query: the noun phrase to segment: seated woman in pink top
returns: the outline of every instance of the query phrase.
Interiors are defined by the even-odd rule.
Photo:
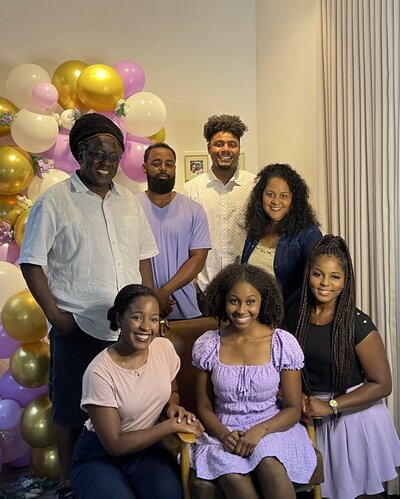
[[[150,497],[156,499],[181,499],[180,482],[170,455],[160,442],[164,437],[179,431],[192,433],[199,437],[203,429],[197,418],[179,405],[176,377],[180,367],[180,360],[169,340],[159,337],[159,302],[153,291],[142,285],[128,285],[118,293],[114,305],[107,314],[112,330],[120,329],[120,337],[116,343],[100,353],[89,365],[84,375],[81,405],[82,409],[88,412],[89,418],[74,450],[71,481],[75,497],[79,499],[96,499],[116,497],[120,499],[132,499],[138,497]],[[162,412],[169,418],[159,424],[158,420]]]

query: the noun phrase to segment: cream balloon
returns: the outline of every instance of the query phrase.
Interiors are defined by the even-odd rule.
[[[42,178],[35,176],[29,185],[27,190],[28,198],[34,201],[38,196],[44,192],[50,187],[70,177],[66,172],[56,169],[50,169]]]
[[[33,112],[26,109],[22,109],[16,114],[11,126],[11,135],[16,144],[23,149],[32,153],[38,153],[49,150],[55,143],[57,139],[59,131],[58,125],[54,116],[45,115]]]
[[[147,137],[156,133],[162,128],[166,120],[167,113],[165,103],[156,95],[149,92],[139,92],[132,95],[126,100],[127,108],[127,112],[126,116],[122,118],[127,130],[130,134],[145,137]]]
[[[16,293],[23,290],[27,287],[26,283],[21,271],[18,267],[13,264],[4,261],[0,261],[0,310],[2,309],[4,304],[9,298]]]
[[[39,82],[50,82],[51,80],[50,76],[44,69],[37,65],[28,63],[14,67],[8,75],[6,81],[6,88],[8,96],[15,105],[20,108],[25,108],[34,111],[38,111],[41,109],[34,102],[32,98],[32,90]]]

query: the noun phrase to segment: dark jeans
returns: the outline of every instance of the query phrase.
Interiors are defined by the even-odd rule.
[[[82,393],[82,378],[87,367],[94,357],[114,342],[101,340],[88,335],[77,326],[69,335],[60,335],[53,326],[50,332],[50,360],[49,383],[49,397],[53,404],[52,413],[52,418],[55,423],[68,427],[81,429],[85,421],[88,417],[87,413],[80,409],[80,404]]]
[[[116,457],[112,456],[106,452],[95,433],[84,429],[74,448],[71,473],[71,482],[76,499],[181,499],[182,493],[179,479],[177,473],[176,466],[171,455],[160,442],[139,452]]]

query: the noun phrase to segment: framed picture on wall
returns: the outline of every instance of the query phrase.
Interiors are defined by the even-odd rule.
[[[185,182],[199,175],[208,171],[208,161],[209,155],[205,152],[184,152],[185,177]]]

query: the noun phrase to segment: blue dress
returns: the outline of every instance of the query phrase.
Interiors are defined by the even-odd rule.
[[[219,420],[231,431],[240,429],[245,431],[257,424],[268,420],[280,411],[280,405],[277,395],[279,388],[281,370],[300,370],[303,366],[303,353],[295,338],[290,333],[277,328],[272,335],[271,356],[269,363],[261,365],[225,365],[219,361],[220,343],[220,335],[218,330],[205,332],[194,344],[192,353],[194,366],[202,370],[211,372],[211,378],[214,389],[214,409]],[[196,470],[197,476],[204,479],[214,479],[224,474],[233,473],[247,474],[254,470],[263,458],[272,456],[277,458],[285,467],[291,481],[298,483],[308,483],[316,465],[316,456],[304,425],[297,423],[286,431],[270,433],[262,438],[251,455],[247,457],[241,457],[225,451],[220,441],[204,432],[193,446],[191,454],[192,467]]]

